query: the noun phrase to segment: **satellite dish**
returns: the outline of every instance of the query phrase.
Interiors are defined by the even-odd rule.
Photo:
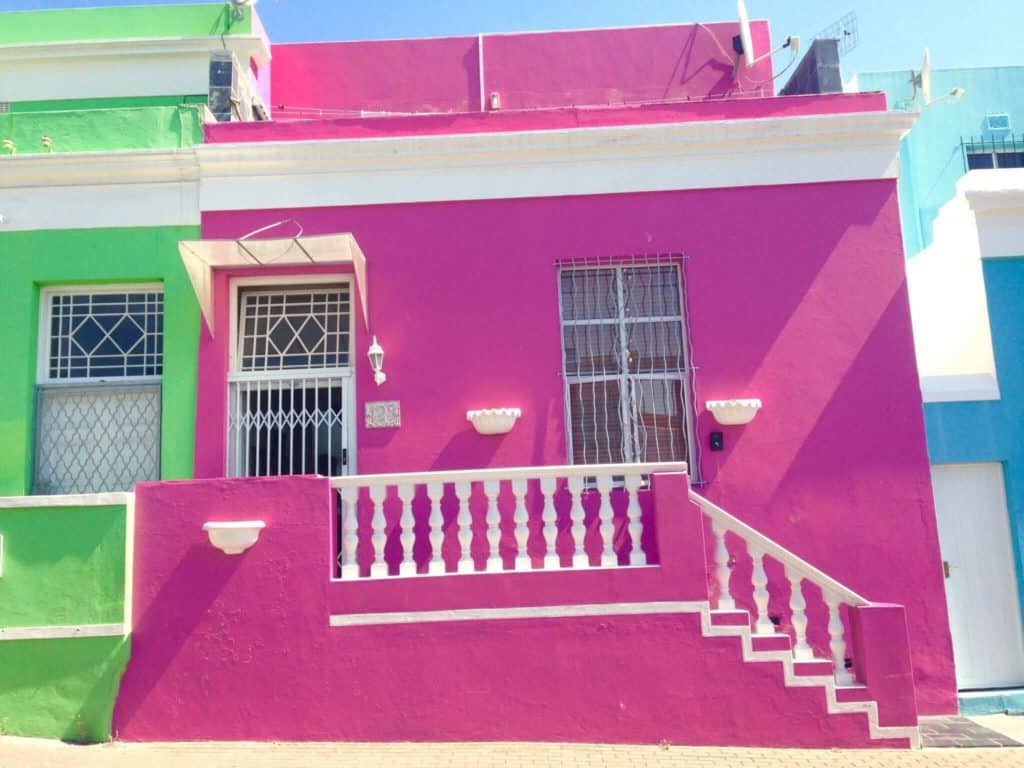
[[[923,97],[925,107],[931,103],[931,71],[930,50],[926,48],[924,54],[921,70],[918,72],[911,71],[910,82],[913,88],[912,94],[910,100],[911,103],[916,100],[919,90]]]
[[[748,14],[744,0],[737,0],[737,8],[740,31],[740,39],[743,50],[742,51],[747,68],[753,67],[756,62],[754,56],[751,30]]]

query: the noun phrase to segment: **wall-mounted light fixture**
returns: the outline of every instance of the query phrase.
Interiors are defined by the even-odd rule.
[[[241,554],[256,543],[262,529],[266,527],[265,521],[255,520],[253,521],[232,521],[228,522],[210,521],[204,523],[203,530],[207,532],[211,544],[226,554],[231,555]]]
[[[382,371],[384,351],[378,342],[375,335],[368,351],[368,356],[371,368],[374,374],[374,381],[378,386],[382,384],[386,381],[386,374]]]
[[[14,155],[16,151],[16,147],[14,142],[11,138],[7,138],[0,142],[0,146],[10,155]]]
[[[727,426],[748,424],[762,407],[762,400],[755,398],[743,399],[715,400],[706,402],[706,407],[720,425]]]

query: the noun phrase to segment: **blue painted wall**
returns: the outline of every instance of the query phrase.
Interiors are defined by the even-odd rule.
[[[1024,310],[1024,254],[1019,258],[1003,258],[984,260],[983,270],[997,373],[1000,385],[1001,399],[996,401],[936,403],[926,403],[924,407],[929,454],[932,464],[979,462],[999,462],[1003,465],[1012,539],[1019,587],[1024,587],[1024,451]],[[1024,595],[1020,597],[1024,615]]]
[[[932,99],[936,100],[957,86],[966,90],[961,100],[946,99],[924,109],[921,98],[913,108],[921,111],[921,117],[901,144],[901,177],[899,181],[899,194],[905,251],[908,259],[932,242],[932,223],[939,209],[955,195],[955,183],[966,172],[960,139],[1001,139],[1006,133],[985,131],[985,116],[991,113],[1005,113],[1011,116],[1011,133],[1020,139],[1024,131],[1024,65],[993,68],[933,69]],[[881,91],[886,93],[890,108],[902,109],[911,92],[908,69],[893,72],[863,73],[856,78],[859,91]]]

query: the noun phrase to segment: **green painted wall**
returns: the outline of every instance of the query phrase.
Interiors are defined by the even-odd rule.
[[[70,99],[16,102],[9,104],[10,113],[24,112],[59,111],[95,109],[112,109],[163,106],[178,106],[182,104],[206,104],[209,98],[205,93],[194,95],[185,95],[91,98],[85,99]]]
[[[129,6],[14,12],[0,14],[0,45],[64,41],[146,38],[187,37],[252,34],[251,9],[245,8],[243,20],[235,21],[226,2],[199,5]]]
[[[4,537],[3,574],[0,578],[0,627],[122,623],[124,615],[126,509],[123,505],[50,508],[0,508],[0,535]]]
[[[130,640],[124,637],[0,641],[0,733],[61,739],[66,741],[88,743],[109,740],[113,708],[121,678],[130,653]]]
[[[0,496],[30,494],[40,287],[51,285],[100,284],[131,282],[163,282],[165,297],[165,328],[173,330],[165,334],[162,409],[161,471],[163,479],[191,478],[193,470],[196,383],[200,313],[197,301],[177,251],[178,240],[199,238],[199,226],[58,230],[0,233],[0,265],[4,278],[0,283],[0,305],[5,308],[0,330],[0,349],[4,350],[6,375],[0,378]]]
[[[43,136],[48,136],[52,141],[51,153],[132,149],[178,148],[203,143],[202,107],[198,106],[152,106],[128,108],[19,112],[0,114],[0,137],[14,140],[16,154],[31,154],[48,152],[41,142]]]

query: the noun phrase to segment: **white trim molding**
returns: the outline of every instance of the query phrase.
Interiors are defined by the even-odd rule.
[[[846,114],[531,131],[363,139],[207,144],[195,147],[201,168],[200,205],[202,210],[233,210],[559,196],[717,188],[891,178],[897,176],[899,141],[916,119],[916,114],[900,112],[861,112]]]
[[[916,119],[916,114],[900,112],[863,112],[847,114],[532,131],[362,139],[207,144],[181,149],[0,156],[0,213],[5,221],[2,231],[125,226],[196,225],[201,212],[647,192],[896,178],[899,141]]]
[[[266,39],[259,35],[245,35],[58,41],[0,46],[0,101],[12,102],[123,97],[174,96],[206,94],[209,87],[209,57],[212,52],[230,49],[244,66],[242,72],[248,72],[248,59],[253,58],[261,68],[270,61],[271,55]]]
[[[5,219],[0,232],[44,229],[200,225],[199,170],[194,151],[187,149],[143,150],[0,156],[0,214]]]
[[[122,622],[109,624],[95,624],[51,626],[0,627],[0,641],[35,640],[98,637],[119,637],[125,635],[125,626]]]
[[[969,172],[958,184],[958,188],[965,198],[974,216],[981,259],[1024,257],[1024,169],[995,169]]]
[[[584,617],[602,616],[689,613],[698,613],[705,604],[698,602],[683,602],[665,601],[661,602],[643,602],[495,608],[466,609],[330,615],[329,622],[330,627],[345,627],[466,621],[524,619]]]
[[[925,375],[920,378],[923,401],[928,403],[979,401],[993,401],[1001,399],[998,382],[994,373],[964,373],[962,374],[934,375]]]
[[[105,506],[127,506],[134,503],[134,494],[129,492],[108,492],[98,493],[55,495],[0,496],[0,509],[13,508],[45,508],[68,507]]]

